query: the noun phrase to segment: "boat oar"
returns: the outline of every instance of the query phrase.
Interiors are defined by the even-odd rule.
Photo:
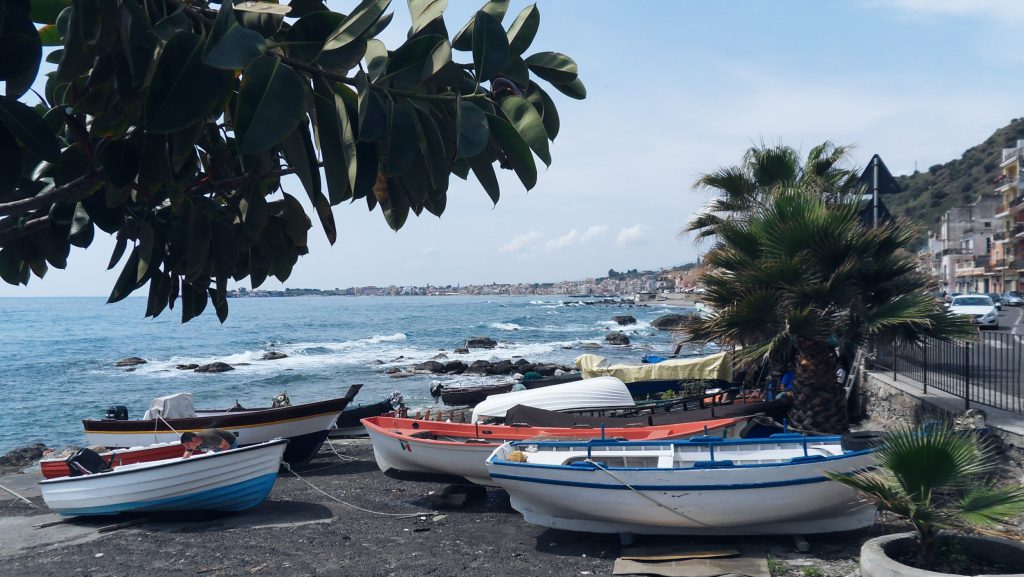
[[[0,484],[0,488],[29,505],[31,508],[36,508],[35,504],[33,504],[30,500],[14,491]]]

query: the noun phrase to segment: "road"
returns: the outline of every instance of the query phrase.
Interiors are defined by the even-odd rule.
[[[1024,318],[1024,307],[1006,307],[1005,305],[999,315],[999,328],[992,332],[1008,333],[1016,335],[1024,335],[1024,324],[1021,323]]]

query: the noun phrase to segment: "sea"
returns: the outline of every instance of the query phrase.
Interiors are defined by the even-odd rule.
[[[140,418],[154,397],[183,392],[192,393],[196,407],[269,406],[274,395],[286,391],[293,405],[342,396],[350,384],[364,384],[353,405],[376,402],[399,390],[412,411],[440,408],[428,391],[436,380],[455,386],[489,383],[506,377],[419,375],[398,379],[385,374],[388,367],[406,368],[442,354],[462,361],[516,359],[572,365],[575,357],[586,352],[605,356],[614,362],[639,362],[644,353],[667,354],[674,346],[672,334],[651,328],[651,321],[664,314],[686,312],[683,308],[660,305],[590,304],[594,300],[545,296],[496,296],[306,297],[229,299],[230,315],[221,325],[212,310],[183,325],[175,309],[153,319],[144,318],[146,299],[133,297],[111,305],[102,298],[0,298],[0,335],[3,369],[0,373],[0,452],[38,441],[55,448],[85,444],[81,419],[102,418],[110,405],[126,405],[131,418]],[[210,374],[176,369],[177,365],[217,362],[232,364],[236,370]],[[454,354],[472,336],[489,336],[499,343],[495,349],[471,349],[469,354]],[[603,338],[612,330],[625,331],[632,343],[626,346],[608,346]],[[115,367],[115,361],[134,355],[148,361],[132,369]],[[616,315],[633,315],[638,323],[621,327],[611,318]],[[259,360],[267,351],[279,351],[288,357],[270,361]],[[585,343],[599,343],[601,349],[585,349]]]

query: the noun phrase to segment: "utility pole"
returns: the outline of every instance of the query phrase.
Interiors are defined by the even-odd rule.
[[[878,225],[878,204],[879,182],[879,170],[878,166],[880,161],[879,155],[875,155],[872,159],[873,175],[873,228],[877,229]]]

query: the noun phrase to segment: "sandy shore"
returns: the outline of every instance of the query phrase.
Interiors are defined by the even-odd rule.
[[[127,519],[78,520],[37,530],[32,526],[60,518],[44,509],[36,484],[39,474],[17,474],[0,477],[0,483],[30,497],[39,509],[14,501],[0,500],[0,558],[0,575],[22,576],[115,575],[179,576],[324,575],[353,576],[485,575],[490,576],[610,575],[620,549],[618,537],[551,530],[527,524],[509,505],[505,492],[488,488],[486,498],[459,509],[432,509],[428,495],[441,492],[449,482],[395,480],[378,471],[368,439],[334,442],[343,459],[326,449],[299,474],[313,485],[361,510],[332,500],[286,472],[281,475],[269,499],[255,509],[237,514],[151,517],[145,523],[100,535],[96,528]],[[818,567],[814,575],[844,577],[856,573],[859,546],[872,532],[810,537],[811,554],[796,553],[789,537],[770,538],[716,539],[713,544],[755,546],[773,558],[774,575],[803,575],[803,567]],[[694,538],[641,538],[644,544],[694,543]],[[424,513],[410,517],[391,517],[368,511],[393,514]]]

